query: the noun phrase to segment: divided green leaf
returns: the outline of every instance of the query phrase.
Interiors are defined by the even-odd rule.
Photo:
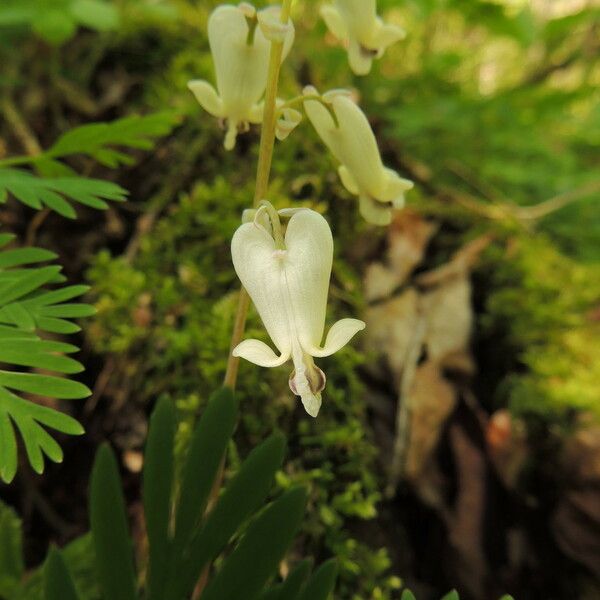
[[[90,392],[86,385],[55,375],[79,373],[82,369],[81,363],[66,355],[78,351],[76,346],[39,337],[39,332],[72,333],[80,329],[68,319],[94,314],[94,309],[90,305],[66,302],[86,292],[87,286],[70,286],[49,290],[43,286],[63,280],[59,266],[34,266],[38,263],[54,258],[54,254],[37,248],[0,249],[0,478],[7,482],[13,480],[17,467],[17,449],[15,425],[21,435],[29,461],[35,471],[41,473],[44,467],[44,454],[54,462],[61,462],[63,455],[59,446],[43,427],[48,427],[67,434],[76,435],[83,433],[83,429],[77,421],[48,407],[39,405],[25,396],[30,394],[58,399],[79,399],[88,396]],[[13,237],[4,233],[0,238],[0,248],[10,242]],[[29,372],[29,369],[41,369],[50,373]]]
[[[125,201],[127,194],[126,190],[114,183],[96,179],[75,176],[71,177],[41,178],[23,170],[10,168],[0,168],[0,202],[5,201],[9,193],[24,204],[34,209],[41,209],[45,206],[67,218],[75,218],[76,214],[68,199],[92,208],[103,210],[109,207],[105,200],[120,201]]]
[[[132,116],[105,123],[91,123],[72,129],[61,136],[44,154],[45,158],[54,159],[76,154],[88,155],[107,167],[114,168],[122,164],[128,165],[135,161],[132,157],[115,148],[116,147],[146,150],[151,149],[154,144],[154,139],[168,134],[179,120],[177,114],[173,112],[161,112],[143,116]]]

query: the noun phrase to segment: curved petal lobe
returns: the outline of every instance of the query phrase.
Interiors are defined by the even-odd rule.
[[[324,357],[332,355],[343,347],[353,338],[355,334],[364,329],[367,325],[362,321],[357,319],[347,318],[335,323],[331,328],[327,336],[325,344],[323,348],[314,347],[310,349],[310,354],[316,357]]]
[[[268,345],[261,341],[254,339],[249,339],[243,341],[235,347],[232,353],[235,357],[243,358],[252,363],[262,367],[277,367],[282,365],[289,360],[290,356],[289,352],[278,357],[275,353]]]

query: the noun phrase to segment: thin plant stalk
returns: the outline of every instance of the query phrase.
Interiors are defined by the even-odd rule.
[[[271,45],[269,64],[259,151],[255,191],[253,205],[255,209],[265,197],[268,190],[275,139],[276,123],[276,102],[283,49],[283,42],[273,41]],[[233,356],[232,351],[242,340],[245,328],[246,318],[250,302],[249,297],[245,289],[241,287],[231,341],[230,350],[224,382],[225,386],[235,389],[239,366],[239,358]],[[287,23],[290,16],[292,0],[283,0],[281,14],[281,23]]]
[[[276,102],[283,49],[283,42],[272,41],[271,45],[268,70],[268,75],[261,132],[255,190],[253,202],[253,207],[257,208],[262,200],[266,198],[269,184],[275,138],[277,113],[276,108]],[[224,385],[234,389],[236,384],[239,366],[239,358],[233,356],[232,351],[241,341],[244,335],[246,319],[250,303],[250,298],[243,286],[240,290],[237,311],[235,317],[225,378]],[[218,497],[224,475],[224,460],[223,458],[209,498],[208,511],[213,506]],[[203,569],[193,596],[195,600],[200,598],[208,580],[210,564]],[[280,19],[283,24],[288,23],[290,16],[292,0],[283,0]]]

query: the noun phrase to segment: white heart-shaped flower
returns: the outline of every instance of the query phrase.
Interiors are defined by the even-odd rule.
[[[406,34],[403,29],[395,25],[385,24],[377,15],[376,0],[335,0],[332,5],[326,5],[321,8],[321,14],[330,32],[341,41],[347,44],[349,61],[352,70],[358,75],[365,75],[370,72],[372,64],[374,58],[380,58],[389,46],[404,38]]]
[[[189,82],[188,86],[204,109],[214,116],[227,122],[225,145],[226,149],[233,149],[238,132],[247,129],[249,123],[262,123],[263,106],[260,101],[264,94],[267,82],[268,66],[271,44],[257,22],[274,22],[279,20],[280,7],[270,7],[256,14],[254,21],[252,15],[253,7],[246,2],[238,6],[228,5],[219,6],[211,13],[208,23],[208,36],[216,74],[217,90],[205,80],[194,80]],[[284,28],[285,32],[282,61],[290,51],[294,38],[294,25],[290,22]]]
[[[294,213],[289,222],[284,239],[284,248],[278,247],[274,238],[268,230],[258,222],[242,224],[232,239],[232,257],[236,272],[255,305],[269,335],[279,352],[279,356],[266,344],[258,340],[245,340],[234,349],[233,354],[263,367],[277,367],[292,359],[294,366],[290,379],[290,386],[293,392],[300,396],[306,410],[311,416],[316,417],[321,405],[321,392],[325,385],[325,375],[315,366],[313,358],[329,356],[347,344],[354,335],[365,327],[365,322],[355,319],[343,319],[332,326],[322,347],[329,284],[333,255],[333,240],[329,226],[324,218],[312,210],[304,209]]]
[[[414,187],[412,182],[399,176],[394,170],[386,168],[383,164],[374,133],[364,113],[351,98],[349,92],[340,89],[323,95],[324,102],[308,98],[318,96],[317,89],[308,86],[304,91],[307,97],[304,103],[306,114],[323,141],[341,165],[338,170],[341,181],[350,193],[358,196],[361,213],[368,222],[384,226],[391,222],[393,210],[404,207],[404,193]]]

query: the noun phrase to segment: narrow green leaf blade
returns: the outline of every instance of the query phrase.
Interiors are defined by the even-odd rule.
[[[208,497],[235,425],[237,405],[233,392],[227,388],[222,388],[211,397],[193,434],[184,466],[179,504],[177,508],[175,544],[179,550],[189,542],[205,509]]]
[[[98,451],[92,473],[90,514],[91,526],[96,556],[96,566],[101,587],[105,598],[112,600],[136,600],[136,590],[131,541],[129,536],[125,508],[116,459],[108,445],[103,444]]]
[[[41,375],[36,373],[22,373],[16,372],[0,371],[0,385],[4,386],[11,389],[33,394],[44,395],[59,399],[78,399],[88,397],[91,393],[88,387],[78,382],[59,377]]]
[[[145,452],[145,461],[142,493],[149,545],[149,557],[148,598],[163,598],[163,588],[169,565],[170,553],[169,526],[172,487],[174,475],[174,441],[176,421],[174,404],[167,399],[159,401],[151,418],[148,439]]]
[[[268,494],[276,472],[282,463],[286,439],[280,434],[274,434],[251,452],[223,493],[215,507],[209,514],[201,530],[192,539],[186,560],[182,564],[181,572],[175,584],[180,596],[191,592],[195,581],[204,565],[218,554],[242,524],[261,506]]]
[[[16,473],[17,467],[17,448],[14,430],[10,419],[8,415],[4,410],[0,410],[0,478],[6,483],[11,483]]]
[[[20,580],[24,573],[21,521],[13,509],[0,501],[0,581],[6,581],[11,580],[16,582]]]
[[[303,518],[306,500],[306,493],[304,489],[299,488],[288,491],[280,498],[268,506],[249,526],[241,541],[203,592],[203,600],[238,600],[242,598],[252,599],[258,594],[271,576],[275,573],[280,562],[291,544]]]
[[[12,267],[43,262],[56,258],[56,254],[44,249],[30,247],[32,248],[17,248],[0,252],[0,269],[4,269]]]
[[[51,548],[44,569],[44,600],[79,600],[72,577],[62,556],[58,550]]]
[[[6,285],[1,287],[0,306],[4,306],[40,287],[54,278],[61,270],[61,266],[50,266],[37,269],[32,269],[21,274],[17,279]]]
[[[319,567],[300,594],[297,600],[327,600],[334,588],[337,576],[337,560],[331,559]]]
[[[274,586],[267,590],[260,596],[260,600],[296,600],[301,589],[310,574],[313,564],[311,559],[305,559],[299,563],[291,573],[287,577],[283,583]]]

